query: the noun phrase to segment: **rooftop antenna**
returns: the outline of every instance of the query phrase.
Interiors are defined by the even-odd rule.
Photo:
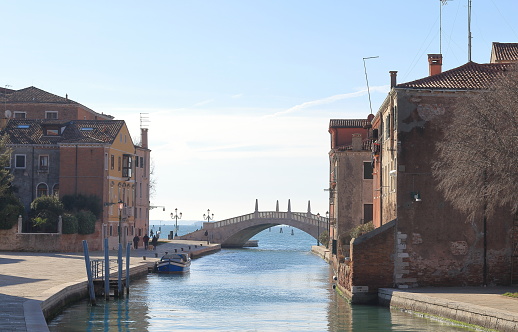
[[[472,38],[471,31],[471,0],[468,0],[468,62],[471,62],[471,49],[472,47],[471,42]]]
[[[363,60],[365,75],[368,92],[369,103],[370,109],[370,114],[374,114],[372,112],[372,108],[370,92],[366,67],[365,60],[370,59],[377,58],[380,56],[373,56],[371,57],[364,57]]]
[[[440,5],[440,52],[438,53],[442,54],[442,6],[447,4],[448,1],[451,1],[449,0],[440,0],[441,4]]]
[[[148,123],[150,122],[149,117],[149,113],[140,113],[140,128],[148,128]]]

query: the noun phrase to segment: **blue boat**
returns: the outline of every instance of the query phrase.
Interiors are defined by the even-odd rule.
[[[167,254],[161,257],[160,261],[156,262],[154,268],[154,272],[161,273],[184,273],[190,271],[191,259],[188,254],[184,253],[174,253],[172,254]]]

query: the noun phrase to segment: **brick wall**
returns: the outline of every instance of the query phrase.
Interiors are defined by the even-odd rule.
[[[392,221],[372,231],[353,240],[350,247],[350,264],[340,264],[338,278],[338,282],[341,287],[355,295],[353,286],[368,286],[368,293],[377,293],[378,288],[393,286],[394,268],[395,226],[395,221]]]
[[[96,228],[94,234],[83,235],[77,234],[27,233],[17,233],[18,224],[8,230],[0,230],[0,251],[29,252],[79,252],[83,251],[82,241],[87,240],[90,251],[98,251],[102,250],[102,241],[100,233],[101,227],[99,220],[96,224]]]

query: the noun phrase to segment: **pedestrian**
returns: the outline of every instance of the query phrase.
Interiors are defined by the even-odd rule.
[[[144,248],[146,250],[148,250],[149,240],[149,236],[146,234],[148,233],[146,233],[143,238]]]
[[[135,237],[133,239],[134,249],[138,249],[138,246],[140,239],[137,234],[136,236],[135,234]]]
[[[154,234],[151,242],[153,246],[153,250],[156,250],[158,240],[156,236]]]

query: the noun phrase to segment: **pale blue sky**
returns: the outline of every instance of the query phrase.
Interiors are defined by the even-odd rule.
[[[380,56],[366,61],[374,114],[388,92],[389,70],[397,70],[399,83],[428,76],[427,53],[439,53],[439,0],[305,1],[260,0],[150,1],[1,1],[0,85],[20,89],[31,85],[61,96],[66,96],[94,110],[126,120],[134,137],[139,135],[139,113],[149,113],[149,135],[158,186],[152,205],[166,205],[166,212],[155,208],[150,219],[170,220],[169,213],[176,208],[183,212],[184,219],[199,220],[209,207],[217,220],[253,212],[256,197],[261,210],[274,210],[277,199],[282,210],[286,210],[289,197],[294,211],[305,211],[310,199],[313,212],[327,212],[328,160],[329,143],[328,124],[330,118],[364,118],[370,113],[362,57]],[[473,44],[472,59],[476,62],[489,62],[491,42],[518,42],[518,0],[473,0],[472,17]],[[454,0],[443,6],[442,45],[444,71],[467,63],[467,0]]]

